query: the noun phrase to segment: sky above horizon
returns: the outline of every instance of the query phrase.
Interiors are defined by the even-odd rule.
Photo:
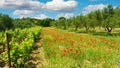
[[[112,4],[114,6],[112,7],[120,6],[120,0],[0,0],[0,13],[7,14],[11,16],[9,17],[16,18],[29,17],[33,18],[42,19],[46,18],[50,17],[48,18],[52,18],[56,19],[60,17],[64,17],[68,18],[79,15],[80,14],[86,14],[92,11],[94,11],[98,9],[102,9],[108,5],[108,4]]]

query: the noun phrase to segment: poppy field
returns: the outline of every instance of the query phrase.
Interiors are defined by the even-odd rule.
[[[48,68],[119,68],[120,66],[120,45],[119,36],[118,38],[112,37],[96,36],[88,34],[82,34],[73,32],[69,32],[64,30],[57,29],[55,28],[49,27],[47,28],[43,28],[42,35],[42,46],[44,49],[45,56],[48,62],[46,66]]]

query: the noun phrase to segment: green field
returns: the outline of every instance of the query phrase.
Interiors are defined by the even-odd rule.
[[[54,28],[43,28],[43,36],[42,45],[44,49],[46,60],[47,58],[48,62],[47,68],[80,68],[78,67],[83,68],[119,68],[120,66],[120,37],[118,36],[102,36],[89,34],[81,33],[69,32],[65,30],[62,30]]]

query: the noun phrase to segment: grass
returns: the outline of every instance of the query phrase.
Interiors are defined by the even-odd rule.
[[[45,57],[47,58],[48,62],[48,63],[47,67],[50,68],[82,68],[116,68],[120,67],[120,40],[119,42],[120,38],[119,36],[109,36],[89,34],[69,32],[65,30],[63,30],[52,28],[48,27],[50,28],[43,28],[43,38],[42,45],[44,49],[45,53]]]

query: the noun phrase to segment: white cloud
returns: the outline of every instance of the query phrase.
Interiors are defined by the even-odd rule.
[[[25,10],[38,10],[42,9],[43,5],[43,3],[38,2],[40,1],[32,0],[1,0],[0,3],[0,8],[8,9],[12,9]]]
[[[29,17],[35,13],[33,12],[40,11],[41,11],[44,4],[36,0],[1,0],[0,3],[0,8],[7,9],[14,9],[15,11],[14,10],[13,15],[18,15],[20,18],[25,17]]]
[[[48,16],[43,14],[41,14],[34,17],[36,19],[44,19],[48,18]]]
[[[85,14],[90,13],[88,12],[94,11],[100,9],[100,10],[106,7],[108,5],[101,4],[97,4],[99,5],[89,5],[83,9],[82,13]]]
[[[54,11],[65,12],[69,12],[74,11],[77,6],[78,3],[76,1],[72,0],[67,1],[61,0],[52,0],[51,2],[47,2],[44,7],[44,9],[50,11]]]
[[[77,1],[73,0],[63,1],[65,0],[53,0],[49,2],[45,3],[47,4],[42,3],[37,0],[1,0],[0,3],[0,8],[8,9],[12,9],[25,10],[35,10],[33,11],[39,10],[37,11],[42,10],[57,11],[61,11],[65,12],[70,11],[74,11],[77,6],[78,2],[77,4]]]
[[[28,17],[32,16],[30,15],[35,16],[33,15],[36,11],[39,12],[43,10],[46,11],[61,12],[70,12],[75,11],[76,8],[78,4],[78,2],[74,0],[66,0],[68,1],[64,0],[53,0],[49,2],[45,3],[41,3],[40,1],[36,0],[0,0],[0,8],[5,9],[14,9],[15,11],[14,10],[13,15],[17,15],[21,17]],[[40,15],[39,15],[35,18],[44,18],[48,16],[42,14]]]
[[[57,18],[62,17],[69,18],[74,16],[74,14],[72,13],[65,13],[67,14],[60,13],[62,14],[58,14],[57,17]]]
[[[14,10],[16,11],[12,14],[19,15],[19,14],[22,15],[29,15],[33,13],[33,11],[27,10]]]
[[[35,11],[27,10],[14,10],[16,11],[12,14],[17,15],[21,17],[27,17],[31,16],[34,12]]]

